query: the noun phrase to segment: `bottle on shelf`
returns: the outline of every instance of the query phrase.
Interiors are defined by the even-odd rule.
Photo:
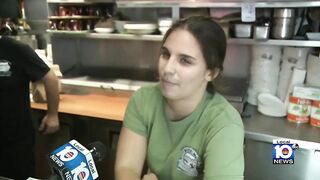
[[[17,22],[18,27],[18,31],[21,33],[24,33],[31,30],[31,28],[29,24],[27,23],[26,19],[25,8],[24,4],[24,0],[19,0],[20,12],[20,17],[18,19],[18,24]]]

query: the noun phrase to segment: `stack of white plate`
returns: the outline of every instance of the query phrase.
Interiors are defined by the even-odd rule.
[[[125,29],[127,33],[132,34],[136,34],[141,35],[146,34],[150,34],[156,31],[158,27],[157,26],[156,24],[148,23],[127,23],[124,25],[124,29]]]

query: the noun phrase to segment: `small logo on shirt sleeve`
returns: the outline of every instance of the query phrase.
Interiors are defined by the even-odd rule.
[[[6,60],[0,60],[0,76],[11,76],[10,66],[10,62],[9,62]]]

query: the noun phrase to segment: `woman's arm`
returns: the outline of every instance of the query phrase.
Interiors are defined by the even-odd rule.
[[[115,171],[115,179],[118,180],[140,180],[141,178],[141,174],[145,160],[146,156],[147,144],[147,140],[145,136],[140,135],[125,127],[122,127],[118,144],[116,156]]]
[[[204,175],[204,180],[244,180],[244,155],[243,151],[244,133],[243,127],[236,125],[231,125],[221,129],[221,130],[214,134],[210,138],[209,142],[207,146],[206,152],[204,156],[205,160]]]

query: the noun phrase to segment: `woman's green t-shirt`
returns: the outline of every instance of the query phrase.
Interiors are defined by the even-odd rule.
[[[195,179],[218,180],[238,180],[243,179],[244,165],[243,147],[244,135],[244,130],[241,118],[239,114],[219,93],[211,94],[206,92],[201,102],[191,114],[184,119],[179,121],[172,121],[166,118],[164,111],[165,100],[161,93],[158,85],[153,85],[144,87],[135,92],[129,102],[125,115],[124,126],[137,133],[147,138],[147,161],[150,171],[156,174],[159,180],[184,180]]]

